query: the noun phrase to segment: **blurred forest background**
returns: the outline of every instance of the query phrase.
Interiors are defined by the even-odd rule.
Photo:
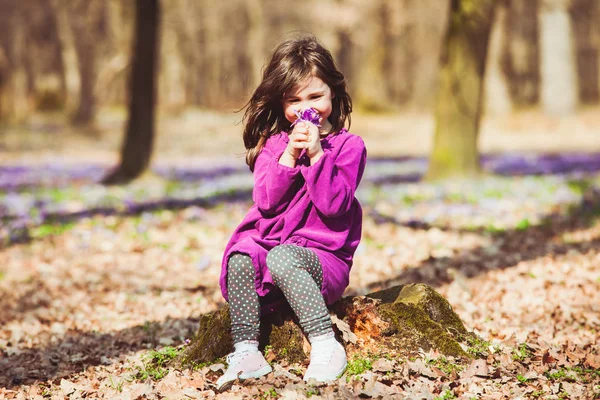
[[[267,0],[233,0],[222,2],[203,0],[162,0],[161,11],[158,109],[164,114],[178,113],[190,107],[230,112],[243,105],[258,82],[263,64],[275,45],[292,32],[313,32],[331,50],[348,81],[358,112],[430,111],[433,105],[442,37],[448,18],[448,3],[437,0],[327,0],[298,2]],[[4,124],[26,122],[34,113],[49,112],[64,114],[75,124],[92,124],[100,110],[124,107],[128,99],[127,84],[135,14],[135,2],[123,0],[2,0],[0,5],[0,119]],[[486,112],[495,114],[530,108],[539,108],[550,113],[569,114],[586,105],[598,106],[600,99],[600,2],[596,0],[502,0],[495,15],[487,65],[486,92]]]

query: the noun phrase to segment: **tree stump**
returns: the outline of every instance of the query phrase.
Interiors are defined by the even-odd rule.
[[[434,349],[447,356],[466,358],[470,357],[463,349],[460,344],[476,336],[467,330],[448,302],[432,288],[424,284],[407,284],[393,287],[364,296],[346,297],[329,307],[336,333],[344,345],[349,356],[357,352],[377,355],[408,357],[416,354],[421,350],[428,351]],[[289,309],[266,316],[261,320],[261,332],[260,341],[261,349],[268,345],[277,361],[286,360],[289,364],[305,361],[309,356],[310,344],[301,330],[293,313]],[[230,334],[230,325],[229,309],[227,305],[219,310],[201,317],[199,331],[177,361],[183,365],[210,363],[232,351],[233,344]]]

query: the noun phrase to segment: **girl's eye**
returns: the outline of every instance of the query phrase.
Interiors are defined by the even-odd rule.
[[[311,96],[311,99],[318,99],[322,97],[321,95],[316,95],[318,96]]]

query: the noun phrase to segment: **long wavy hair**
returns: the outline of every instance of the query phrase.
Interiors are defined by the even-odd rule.
[[[241,110],[245,110],[243,118],[244,127],[243,138],[246,151],[246,162],[252,172],[257,157],[269,137],[280,132],[289,130],[291,124],[285,117],[283,109],[283,100],[284,94],[312,76],[318,77],[330,87],[333,96],[332,103],[332,111],[328,119],[332,126],[331,134],[336,134],[344,127],[347,120],[350,127],[350,115],[352,111],[352,100],[347,92],[345,77],[337,68],[330,52],[321,45],[314,36],[309,35],[284,41],[277,47],[263,72],[262,81],[256,89],[248,102]]]

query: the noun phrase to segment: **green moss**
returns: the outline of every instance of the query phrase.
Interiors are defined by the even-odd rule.
[[[469,357],[462,349],[458,343],[472,336],[467,330],[446,299],[430,287],[423,284],[408,284],[394,287],[367,295],[367,297],[381,301],[377,311],[390,322],[393,328],[391,332],[386,332],[396,349],[402,348],[407,351],[417,351],[419,347],[428,349],[435,348],[447,356]]]
[[[269,342],[278,359],[282,359],[285,358],[290,364],[302,362],[307,358],[307,354],[303,351],[303,343],[304,337],[302,331],[296,324],[291,321],[288,321],[280,326],[273,326],[269,336]]]
[[[202,315],[200,320],[198,332],[185,352],[182,357],[176,360],[187,366],[197,364],[211,362],[218,358],[222,357],[231,351],[233,344],[232,339],[230,334],[231,324],[229,313],[229,306],[228,305],[213,313]]]
[[[404,345],[411,343],[413,348],[406,350],[415,351],[419,347],[428,350],[434,348],[443,354],[449,356],[462,357],[469,358],[468,354],[464,352],[456,340],[438,323],[434,321],[421,309],[414,305],[410,305],[402,303],[395,303],[391,304],[384,304],[379,307],[379,311],[383,318],[387,319],[398,330],[397,334],[403,339]]]
[[[366,297],[374,299],[379,300],[384,304],[391,303],[395,302],[402,289],[405,285],[399,285],[390,288],[372,293],[367,295]]]
[[[406,304],[412,304],[424,310],[432,320],[442,325],[445,329],[450,330],[452,334],[459,336],[468,335],[468,332],[457,314],[453,311],[451,306],[447,300],[429,286],[422,284],[411,284],[403,287],[396,301]]]

